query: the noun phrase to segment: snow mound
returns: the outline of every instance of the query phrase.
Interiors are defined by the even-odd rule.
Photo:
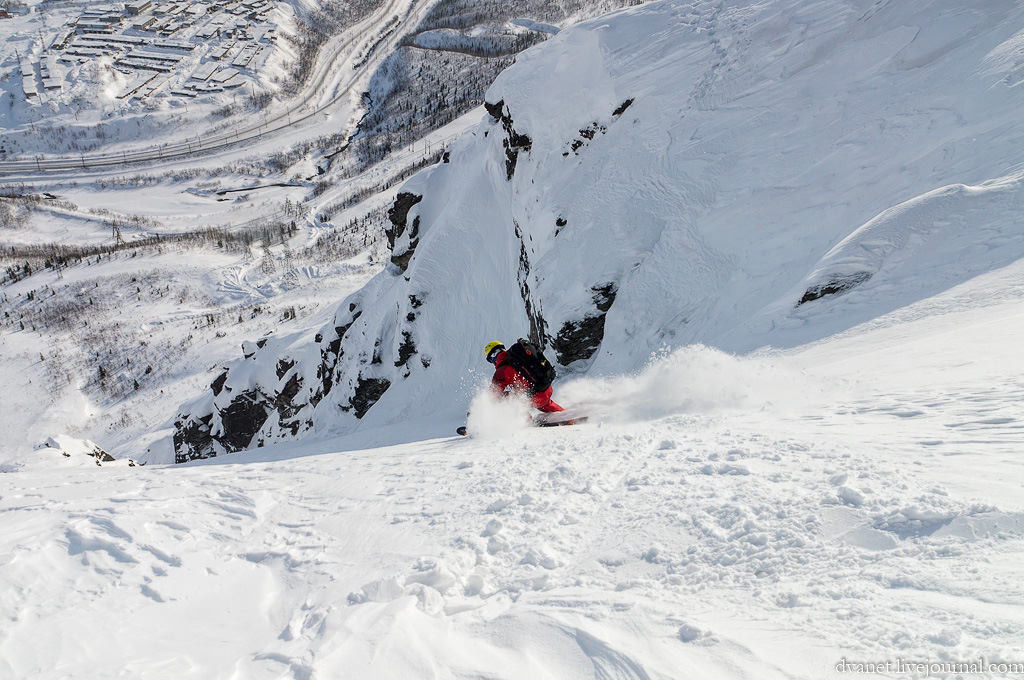
[[[136,466],[135,460],[118,460],[90,440],[62,434],[49,437],[33,451],[24,455],[10,457],[0,465],[0,472],[21,472],[33,470],[46,470],[64,468],[107,466]]]
[[[974,186],[960,184],[939,188],[886,210],[841,241],[820,260],[815,269],[793,292],[791,297],[803,295],[795,304],[800,305],[857,288],[857,299],[834,304],[831,313],[835,317],[838,308],[848,317],[867,319],[887,306],[885,300],[896,288],[900,297],[927,298],[951,287],[981,272],[999,268],[1024,257],[1024,234],[1006,222],[1007,215],[1019,215],[1024,207],[1024,186],[1020,172]]]

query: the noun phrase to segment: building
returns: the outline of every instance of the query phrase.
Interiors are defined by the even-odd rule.
[[[101,22],[85,21],[79,20],[76,25],[76,31],[81,34],[112,34],[114,31],[112,24]]]
[[[128,14],[132,16],[137,16],[150,10],[153,6],[152,0],[137,0],[127,5],[126,9]]]
[[[65,29],[59,32],[51,45],[51,49],[58,50],[58,51],[66,49],[75,35],[75,31],[71,29]]]

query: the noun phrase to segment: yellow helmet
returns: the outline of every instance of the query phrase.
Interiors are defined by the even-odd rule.
[[[505,346],[500,342],[496,341],[492,341],[485,346],[485,357],[489,362],[493,363],[498,350],[504,350]]]

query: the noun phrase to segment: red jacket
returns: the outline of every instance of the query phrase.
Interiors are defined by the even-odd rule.
[[[553,389],[550,385],[546,390],[533,394],[529,381],[517,370],[507,363],[507,351],[502,351],[497,354],[495,365],[495,373],[492,379],[492,389],[501,396],[509,387],[514,392],[530,395],[532,404],[537,409],[547,412],[556,412],[564,410],[561,406],[551,400]]]
[[[507,363],[507,352],[503,350],[497,354],[495,362],[495,373],[492,379],[492,384],[495,391],[499,393],[503,393],[510,387],[515,391],[529,394],[531,390],[530,384],[522,374],[512,366]]]

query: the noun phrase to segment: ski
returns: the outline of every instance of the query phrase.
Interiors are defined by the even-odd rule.
[[[534,425],[538,427],[555,427],[575,425],[587,422],[588,418],[589,417],[583,416],[557,421],[545,420],[534,419]]]
[[[535,427],[555,427],[575,425],[584,423],[588,421],[588,416],[582,416],[560,420],[550,420],[539,416],[531,420],[530,424]],[[467,426],[461,426],[456,429],[456,434],[463,436],[469,436]]]

